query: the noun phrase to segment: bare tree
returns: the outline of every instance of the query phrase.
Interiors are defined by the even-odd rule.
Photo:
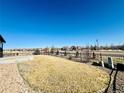
[[[84,54],[84,58],[85,62],[90,62],[91,57],[90,53],[90,49],[89,46],[87,46],[85,51]]]

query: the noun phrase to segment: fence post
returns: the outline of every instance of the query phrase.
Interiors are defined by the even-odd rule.
[[[112,57],[108,57],[108,66],[113,69],[114,69],[114,66]]]
[[[100,59],[102,67],[104,67],[104,62],[102,58],[102,54],[100,52]]]

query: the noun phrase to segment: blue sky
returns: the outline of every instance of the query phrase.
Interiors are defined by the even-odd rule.
[[[44,47],[57,46],[58,47],[70,45],[88,45],[95,44],[96,39],[99,39],[99,41],[101,45],[112,44],[122,44],[124,40],[123,35],[124,37],[124,0],[0,0],[0,32],[6,40],[5,48],[23,48],[40,47]]]

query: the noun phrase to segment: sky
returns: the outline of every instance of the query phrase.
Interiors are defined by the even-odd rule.
[[[0,0],[0,34],[5,38],[6,42],[7,43],[3,45],[5,49],[12,48],[32,48],[49,47],[53,46],[58,47],[76,45],[76,46],[95,45],[97,38],[99,41],[100,45],[119,44],[123,44],[124,42],[124,0]]]

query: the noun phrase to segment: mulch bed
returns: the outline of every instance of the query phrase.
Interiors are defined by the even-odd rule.
[[[124,71],[120,71],[115,69],[115,70],[110,69],[106,68],[98,67],[103,70],[105,70],[108,74],[109,72],[110,78],[110,83],[106,89],[103,93],[124,93]]]

